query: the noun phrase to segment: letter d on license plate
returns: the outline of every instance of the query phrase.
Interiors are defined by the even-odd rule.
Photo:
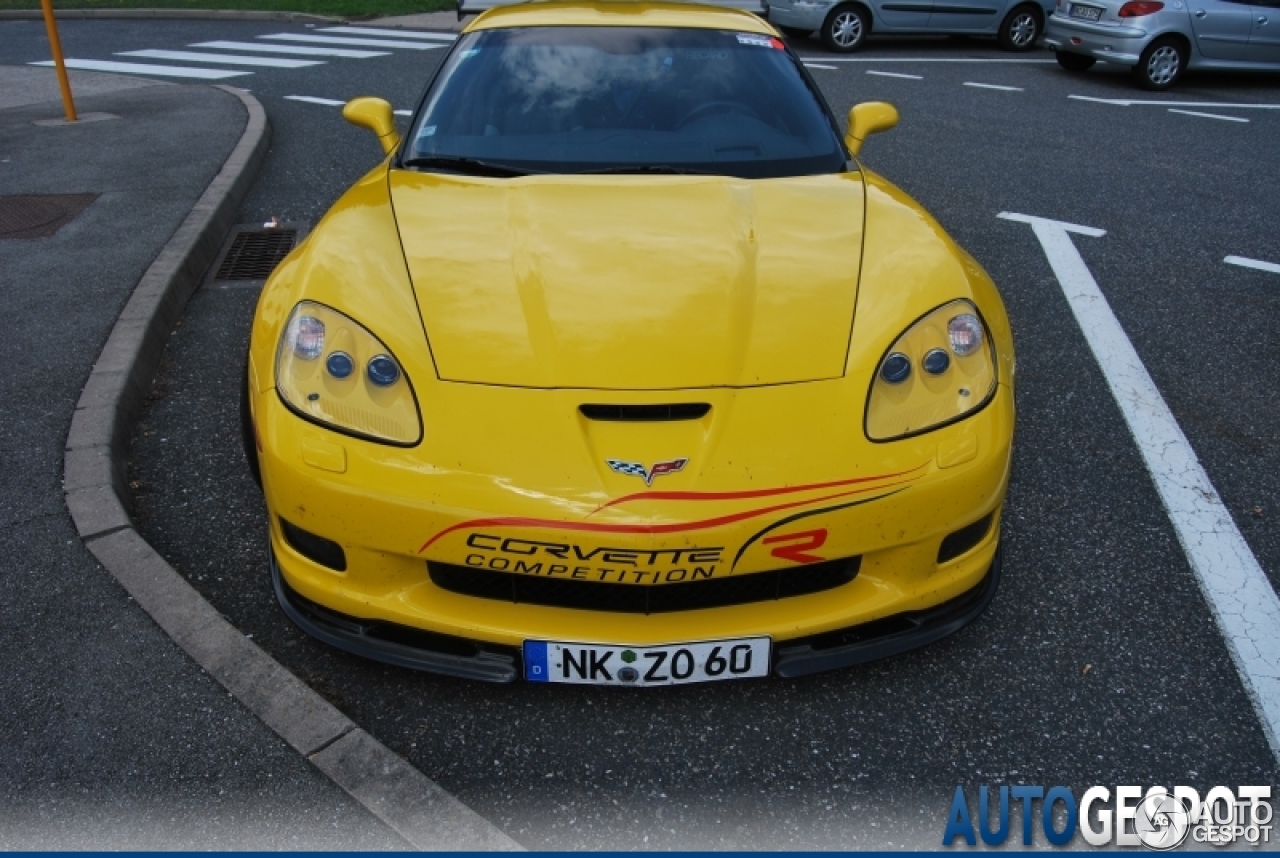
[[[767,676],[770,668],[771,639],[767,637],[748,638],[635,647],[570,642],[524,641],[525,679],[535,682],[637,686],[671,685]]]

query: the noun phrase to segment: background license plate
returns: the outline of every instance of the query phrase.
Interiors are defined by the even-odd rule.
[[[526,641],[523,647],[526,679],[535,682],[643,686],[683,684],[742,678],[767,676],[770,668],[770,637],[750,638],[636,647],[564,642]]]
[[[1089,6],[1084,6],[1076,4],[1071,4],[1069,11],[1069,17],[1095,21],[1099,20],[1102,12],[1101,8]]]

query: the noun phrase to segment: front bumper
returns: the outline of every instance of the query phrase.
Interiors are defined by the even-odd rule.
[[[523,675],[521,650],[422,632],[415,629],[342,615],[309,601],[291,589],[282,577],[273,550],[270,554],[272,585],[281,608],[296,625],[321,641],[357,655],[393,665],[474,680],[509,683]],[[869,623],[790,642],[774,648],[771,671],[776,677],[791,678],[860,664],[896,655],[937,641],[958,631],[982,613],[995,595],[1001,574],[1001,552],[997,550],[983,578],[972,589],[936,607],[921,611],[906,612]]]
[[[1091,56],[1098,60],[1128,65],[1136,65],[1142,52],[1153,36],[1145,29],[1087,22],[1065,17],[1055,13],[1046,21],[1045,43],[1050,49]]]
[[[1013,418],[1012,392],[1002,385],[986,408],[966,420],[920,436],[880,445],[845,438],[834,444],[824,424],[793,423],[787,448],[760,447],[760,429],[769,414],[816,413],[831,399],[825,388],[760,390],[737,400],[734,427],[749,428],[751,451],[735,449],[736,440],[723,435],[719,448],[727,461],[755,460],[754,480],[737,486],[783,485],[779,497],[689,501],[652,501],[638,479],[635,503],[600,506],[599,494],[577,507],[568,488],[542,494],[483,474],[520,472],[513,463],[448,469],[426,462],[423,451],[401,450],[336,435],[296,418],[269,388],[255,397],[254,417],[263,441],[261,461],[277,578],[293,599],[294,621],[336,646],[351,650],[378,637],[370,628],[419,630],[424,635],[463,641],[509,661],[526,639],[614,642],[638,645],[769,635],[778,647],[780,665],[824,660],[786,649],[805,640],[904,614],[928,611],[975,589],[996,560],[1000,510],[1008,481]],[[851,562],[854,576],[818,587],[793,587],[782,597],[676,605],[589,606],[516,593],[502,598],[442,582],[438,568],[501,578],[531,571],[544,584],[671,593],[706,584],[750,584],[776,572],[807,571],[824,564],[778,558],[822,532],[821,560]],[[369,655],[410,667],[500,681],[515,669],[488,658],[460,663],[380,645]],[[558,468],[574,459],[572,432],[547,435],[546,446],[561,438],[565,450],[545,449],[536,461]],[[284,532],[290,525],[331,543],[342,562],[328,561]],[[493,457],[516,441],[441,453],[436,464],[467,455]],[[709,466],[682,484],[690,488],[733,488]],[[945,550],[947,540],[983,520],[992,521],[957,551]],[[796,486],[861,474],[854,485],[797,492]],[[560,394],[502,391],[500,397],[518,412],[520,396],[539,402]],[[333,615],[342,635],[297,606],[309,604]],[[657,523],[676,532],[616,532]],[[824,447],[849,450],[842,461],[818,452]],[[601,536],[571,529],[585,525],[614,530]],[[660,432],[650,423],[636,438]],[[668,425],[662,431],[681,432],[695,428]],[[493,519],[497,509],[519,518]],[[690,517],[710,525],[687,528]],[[538,483],[556,485],[553,472]]]

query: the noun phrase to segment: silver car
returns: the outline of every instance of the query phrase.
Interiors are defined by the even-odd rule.
[[[1054,0],[769,0],[768,20],[789,36],[803,37],[817,31],[828,49],[838,52],[851,52],[861,47],[870,33],[897,34],[995,35],[1003,48],[1014,51],[1030,50],[1042,33]]]
[[[1045,43],[1056,52],[1057,62],[1068,71],[1083,72],[1101,60],[1131,67],[1137,83],[1145,89],[1162,90],[1174,84],[1186,69],[1280,71],[1280,0],[1253,0],[1249,3],[1226,0],[1059,0],[1046,26]]]

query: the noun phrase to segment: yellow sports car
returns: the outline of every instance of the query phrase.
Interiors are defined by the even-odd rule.
[[[652,686],[773,675],[791,677],[895,654],[952,633],[985,609],[999,582],[999,519],[1008,481],[1014,417],[1014,352],[1007,316],[991,279],[913,200],[856,161],[864,137],[895,125],[897,112],[883,102],[854,106],[845,135],[802,65],[762,19],[728,8],[608,1],[513,5],[482,14],[465,30],[437,71],[402,140],[385,101],[354,99],[344,115],[377,135],[387,157],[347,192],[265,286],[253,322],[243,408],[246,444],[269,508],[274,587],[284,612],[307,632],[342,649],[397,665],[477,679]]]

